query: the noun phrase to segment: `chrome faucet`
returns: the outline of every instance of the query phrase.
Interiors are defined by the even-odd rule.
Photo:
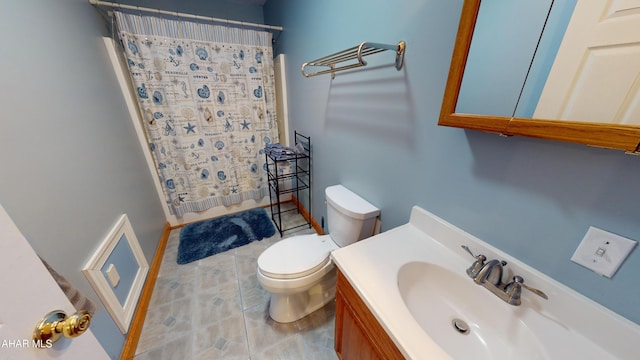
[[[503,268],[507,263],[503,261],[493,260],[485,263],[487,257],[481,254],[475,256],[468,246],[464,245],[461,247],[466,250],[466,251],[477,260],[465,271],[477,284],[484,284],[487,280],[494,285],[498,285],[501,283]]]
[[[530,291],[546,300],[548,299],[548,296],[542,291],[524,284],[524,279],[520,276],[514,276],[513,281],[509,283],[504,287],[504,291],[508,296],[508,303],[514,305],[520,305],[521,301],[521,297],[522,287]]]
[[[485,262],[487,258],[483,255],[474,255],[468,246],[462,245],[463,248],[477,260],[465,271],[471,277],[476,284],[481,285],[490,291],[508,304],[517,306],[521,304],[521,293],[523,287],[544,299],[548,299],[547,295],[540,290],[528,286],[524,284],[524,279],[520,276],[514,276],[513,281],[509,283],[502,283],[503,272],[503,268],[508,263],[496,259]]]
[[[503,266],[507,265],[506,261],[492,260],[483,265],[478,272],[474,278],[474,282],[477,284],[484,284],[488,282],[496,286],[500,286],[502,282]]]

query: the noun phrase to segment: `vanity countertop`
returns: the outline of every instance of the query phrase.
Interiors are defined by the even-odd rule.
[[[398,291],[395,291],[398,271],[403,264],[409,261],[424,259],[430,250],[432,242],[425,238],[429,236],[411,224],[406,224],[376,236],[337,250],[331,253],[335,263],[376,317],[379,322],[407,359],[419,359],[427,354],[434,359],[449,359],[450,357],[424,332],[406,309]],[[386,259],[380,263],[372,259]],[[460,264],[463,272],[465,264]]]
[[[398,288],[398,272],[403,265],[413,261],[427,262],[447,268],[462,275],[474,260],[460,246],[467,245],[477,253],[482,253],[489,259],[503,259],[509,261],[508,270],[524,277],[529,285],[544,290],[550,297],[547,301],[523,292],[521,307],[528,307],[527,311],[533,311],[552,321],[561,331],[567,331],[578,338],[595,345],[586,349],[581,349],[577,346],[569,347],[562,354],[570,357],[588,359],[616,357],[622,359],[637,357],[637,344],[640,340],[640,326],[603,307],[514,258],[452,225],[423,209],[414,206],[408,223],[343,248],[336,250],[331,254],[333,260],[407,359],[452,359],[422,328],[405,305]],[[556,330],[536,333],[541,342],[558,342]]]

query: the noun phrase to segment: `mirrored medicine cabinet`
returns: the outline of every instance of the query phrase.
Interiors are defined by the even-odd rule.
[[[439,121],[439,125],[492,132],[504,135],[515,135],[570,142],[622,150],[638,154],[640,141],[640,32],[631,30],[640,28],[640,2],[595,2],[584,0],[546,0],[526,1],[498,0],[464,0]]]

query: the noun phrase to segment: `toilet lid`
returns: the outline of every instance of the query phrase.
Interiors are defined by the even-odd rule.
[[[264,275],[275,278],[285,279],[302,277],[312,273],[323,267],[329,259],[330,252],[337,247],[328,235],[320,236],[316,234],[310,235],[302,235],[284,239],[274,244],[264,251],[258,258],[258,268]]]

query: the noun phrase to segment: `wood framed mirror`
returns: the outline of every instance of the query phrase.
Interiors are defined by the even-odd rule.
[[[632,109],[627,118],[632,117],[633,124],[606,122],[610,120],[589,119],[587,122],[580,119],[563,120],[552,118],[521,117],[514,107],[512,114],[495,115],[484,113],[476,113],[467,109],[463,112],[456,112],[466,67],[471,66],[468,62],[476,25],[481,23],[478,19],[482,2],[487,0],[464,0],[461,16],[438,125],[485,131],[508,136],[514,135],[569,142],[622,150],[636,154],[640,151],[640,124],[640,119],[636,119],[640,106],[640,70],[635,61],[628,61],[639,53],[637,44],[640,43],[640,32],[637,39],[625,39],[629,44],[635,41],[634,48],[626,53],[625,61],[634,67],[635,75],[629,82],[631,86],[630,93],[623,102]],[[607,8],[604,21],[609,17],[617,21],[625,11]],[[591,51],[583,56],[583,63],[590,61],[601,53]],[[524,81],[531,81],[530,66]],[[640,5],[632,5],[631,13],[640,9]],[[613,66],[607,58],[602,63]],[[524,15],[513,14],[516,20]],[[536,55],[535,51],[532,55],[531,64]],[[548,19],[544,19],[545,26]],[[567,38],[561,40],[566,43]]]

